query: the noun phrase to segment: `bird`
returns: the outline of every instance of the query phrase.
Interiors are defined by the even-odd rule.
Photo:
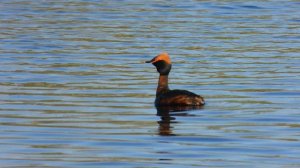
[[[155,105],[156,107],[169,106],[169,107],[174,106],[201,106],[205,104],[204,98],[201,96],[189,91],[185,90],[180,90],[176,89],[174,90],[170,90],[168,84],[168,77],[172,67],[171,60],[168,53],[166,52],[162,52],[150,60],[149,61],[145,61],[145,63],[152,63],[156,68],[159,75],[158,85],[156,91]]]

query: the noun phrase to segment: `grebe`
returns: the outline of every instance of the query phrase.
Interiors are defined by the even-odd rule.
[[[156,67],[159,74],[160,74],[159,78],[158,85],[156,92],[155,106],[159,107],[160,106],[200,106],[205,104],[204,100],[201,96],[186,90],[170,90],[168,86],[168,76],[171,69],[171,61],[169,56],[167,52],[163,52],[152,59],[144,63],[151,63]]]

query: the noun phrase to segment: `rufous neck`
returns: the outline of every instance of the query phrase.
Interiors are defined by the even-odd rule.
[[[156,92],[156,96],[160,96],[159,95],[168,91],[169,91],[168,82],[168,75],[160,75],[159,77],[158,86]]]

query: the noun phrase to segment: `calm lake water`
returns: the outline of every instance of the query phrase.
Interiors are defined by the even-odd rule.
[[[163,1],[130,0],[100,1],[69,0],[65,1],[53,0],[46,1],[26,0],[1,0],[0,5],[0,168],[27,167],[71,168],[82,167],[174,167],[300,167],[300,9],[300,2],[295,0],[280,1],[276,0],[260,1],[217,1],[213,0]],[[154,66],[142,62],[150,59],[163,51],[169,52],[173,62],[173,68],[170,75],[170,88],[186,89],[205,96],[207,104],[201,109],[169,113],[167,109],[156,109],[153,104],[158,75]]]

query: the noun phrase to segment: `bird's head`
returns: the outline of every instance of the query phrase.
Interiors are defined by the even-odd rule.
[[[152,59],[148,61],[144,62],[147,63],[152,63],[157,69],[157,70],[160,74],[161,75],[168,75],[171,69],[171,61],[169,56],[168,53],[164,52],[162,53],[161,53]]]

